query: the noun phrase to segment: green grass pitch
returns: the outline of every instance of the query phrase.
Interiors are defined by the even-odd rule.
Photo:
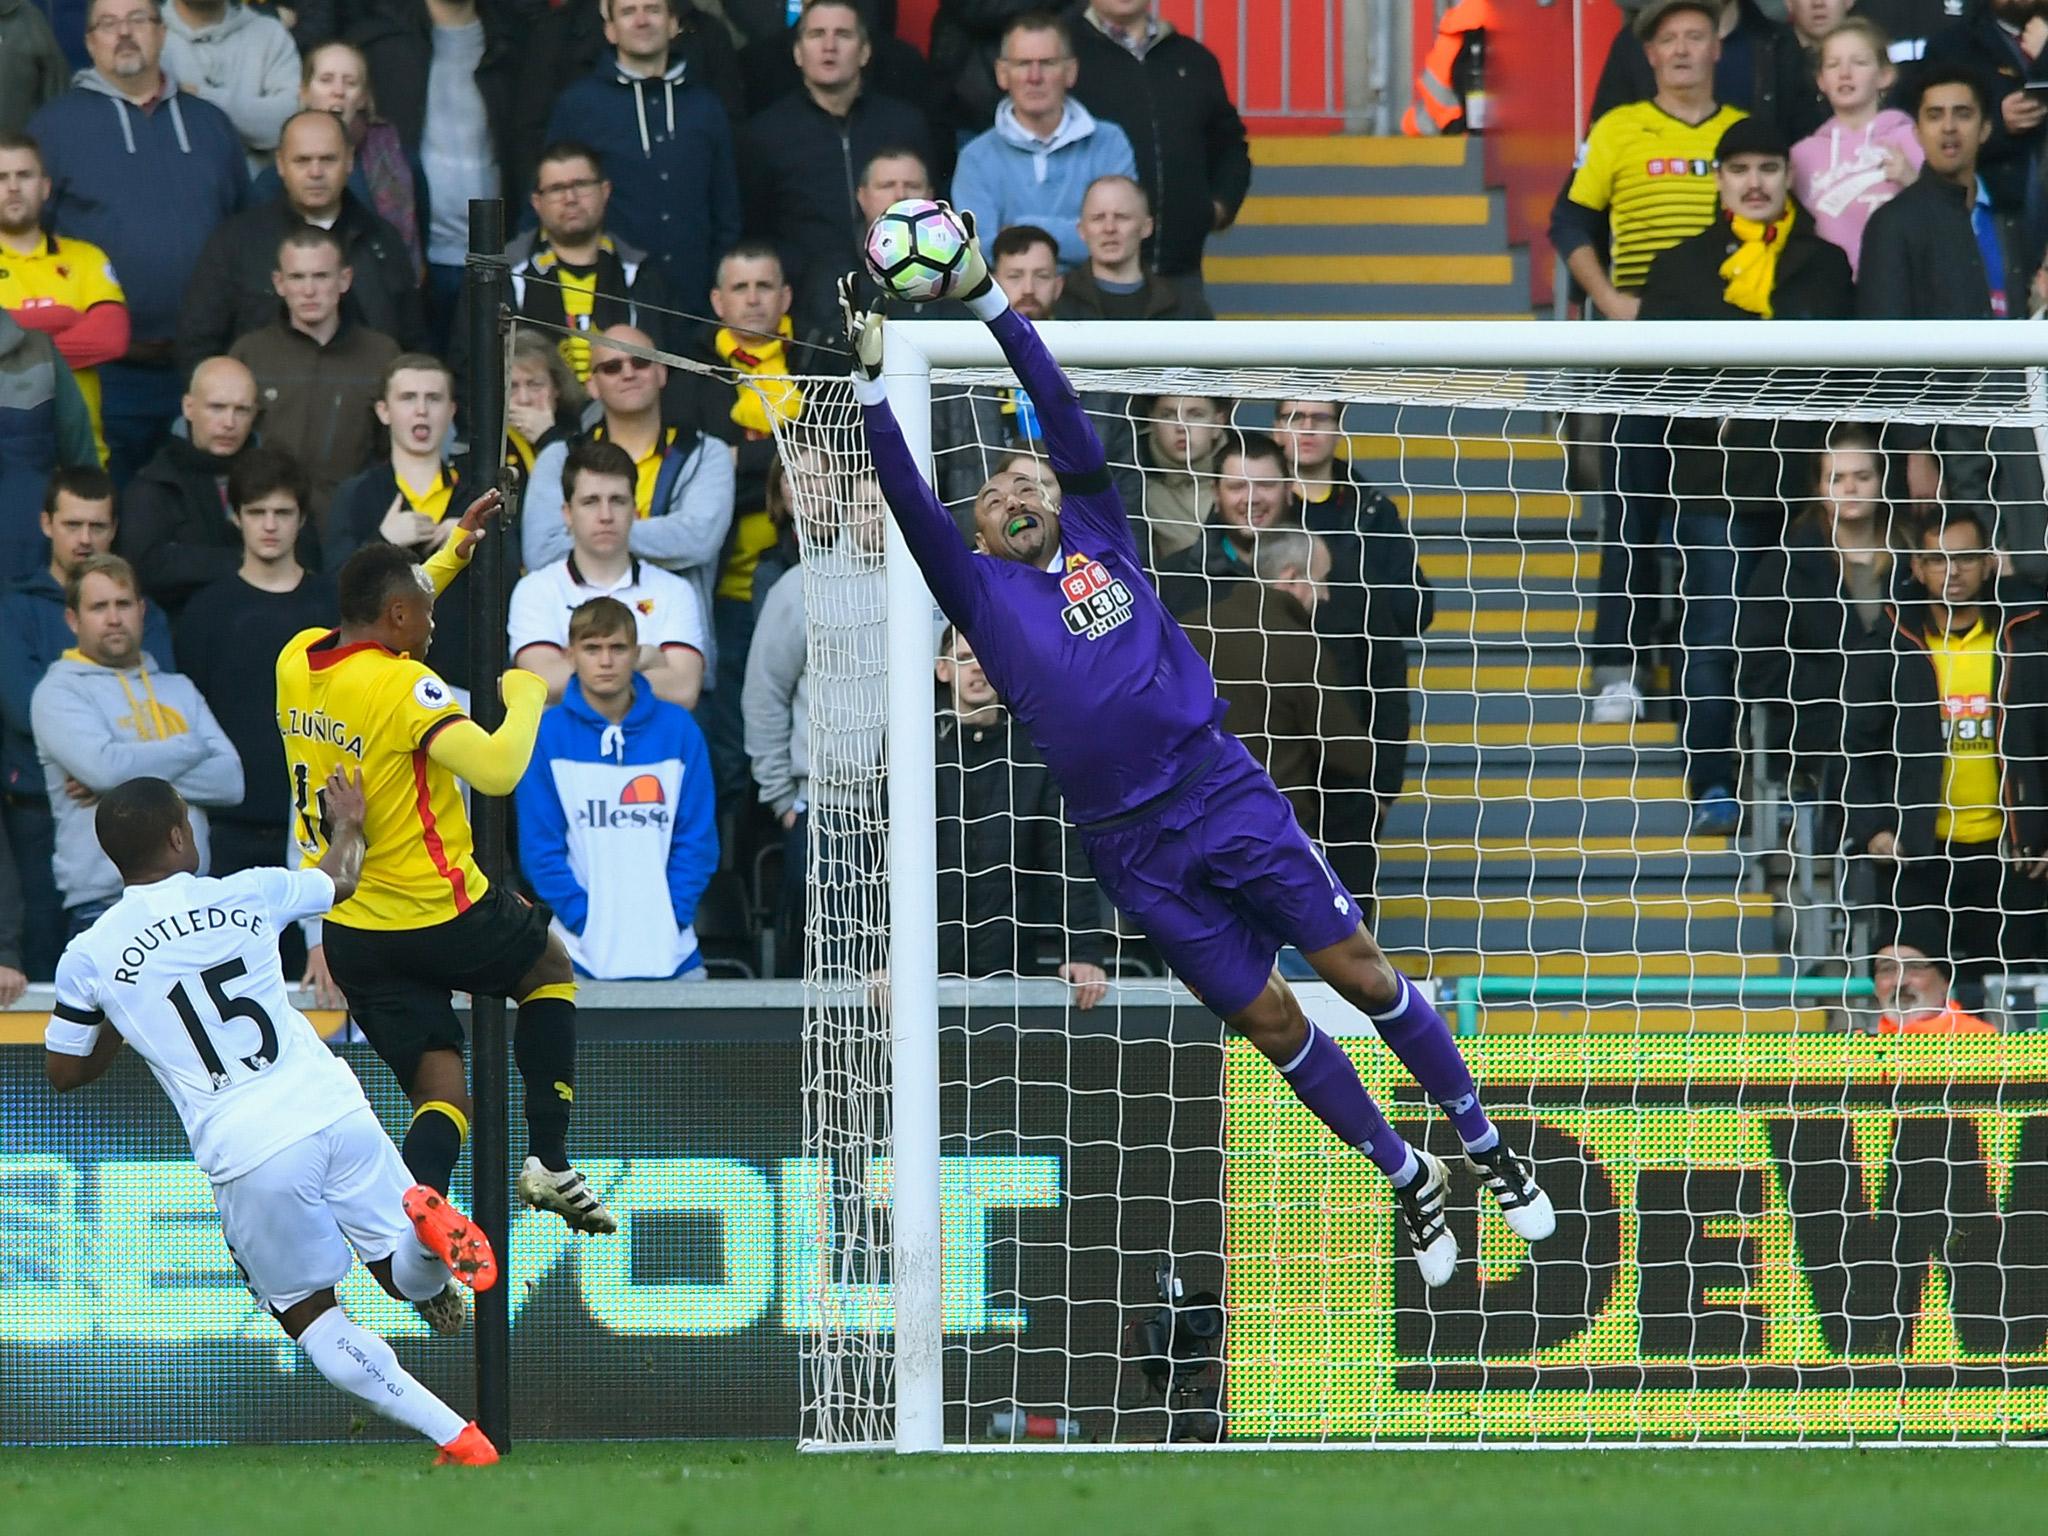
[[[2041,1463],[2030,1450],[1073,1454],[984,1455],[902,1459],[884,1455],[804,1456],[782,1445],[702,1443],[527,1445],[495,1469],[429,1471],[430,1451],[402,1446],[0,1451],[0,1528],[10,1532],[135,1531],[151,1536],[368,1532],[476,1536],[923,1536],[1320,1536],[1596,1536],[1688,1531],[1742,1536],[2040,1530]]]

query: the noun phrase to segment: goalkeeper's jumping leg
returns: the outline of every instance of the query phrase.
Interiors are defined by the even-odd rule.
[[[1540,1241],[1555,1230],[1554,1210],[1526,1162],[1504,1141],[1482,1107],[1471,1073],[1445,1020],[1414,982],[1393,967],[1362,923],[1347,938],[1305,956],[1320,976],[1372,1020],[1381,1038],[1459,1132],[1468,1166],[1495,1200],[1510,1228],[1529,1242]]]
[[[546,951],[513,991],[517,1009],[513,1055],[525,1087],[525,1111],[529,1129],[529,1153],[516,1184],[521,1199],[532,1208],[555,1211],[575,1231],[605,1234],[617,1231],[616,1221],[579,1172],[570,1165],[566,1148],[567,1131],[575,1095],[576,1022],[574,970],[560,939],[551,932]]]

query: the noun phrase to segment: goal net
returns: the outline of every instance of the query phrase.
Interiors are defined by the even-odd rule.
[[[1453,326],[1046,326],[1105,443],[1151,577],[1220,677],[1232,728],[1269,764],[1399,967],[1434,991],[1506,1136],[1531,1152],[1560,1224],[1532,1250],[1463,1175],[1456,1137],[1357,1015],[1290,953],[1279,961],[1404,1136],[1452,1161],[1456,1278],[1431,1292],[1407,1252],[1386,1180],[1323,1129],[1258,1052],[1224,1032],[1101,898],[1042,766],[941,617],[883,513],[849,387],[807,380],[801,418],[777,426],[806,583],[811,763],[805,1110],[812,1187],[784,1197],[783,1290],[805,1336],[804,1442],[811,1447],[1782,1443],[2019,1441],[2048,1433],[2048,1051],[2039,1024],[2042,883],[1999,855],[2030,832],[2047,700],[2004,695],[2000,683],[2038,676],[2022,590],[2048,572],[2041,489],[2045,410],[2033,326]],[[1041,464],[1035,411],[979,326],[924,323],[891,328],[891,405],[970,540],[972,496],[992,471]],[[1086,563],[1070,559],[1073,605],[1089,621]],[[1102,700],[1074,698],[1111,737],[1120,724]],[[1930,589],[1958,623],[1928,638]]]

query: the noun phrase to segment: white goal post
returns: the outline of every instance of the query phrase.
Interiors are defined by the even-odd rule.
[[[1045,323],[1039,333],[1084,393],[1294,398],[1546,415],[1755,416],[1777,422],[1908,421],[2045,429],[2040,371],[2048,362],[2048,327],[2018,322],[1843,322],[1560,324],[1235,322]],[[844,966],[831,966],[816,1008],[830,1037],[807,1066],[807,1125],[823,1128],[809,1149],[822,1162],[850,1150],[827,1105],[837,1094],[877,1095],[849,1118],[871,1128],[868,1161],[827,1175],[858,1187],[819,1200],[887,1208],[884,1221],[866,1209],[867,1250],[834,1240],[831,1215],[812,1276],[820,1289],[809,1320],[804,1445],[816,1449],[888,1446],[905,1453],[1005,1443],[1022,1432],[990,1432],[947,1400],[953,1216],[961,1175],[943,1155],[940,1014],[932,598],[892,520],[885,549],[886,635],[886,993],[851,1001]],[[1824,1371],[1794,1363],[1777,1376],[1759,1368],[1758,1401],[1779,1392],[1790,1405],[1746,1420],[1739,1406],[1684,1433],[1671,1418],[1606,1419],[1589,1407],[1569,1422],[1579,1443],[1770,1442],[1943,1438],[1937,1418],[1889,1426],[1870,1417],[1853,1381],[1802,1417],[1800,1371],[1831,1384]],[[991,333],[969,320],[889,324],[885,365],[891,406],[914,456],[932,473],[934,380],[995,389],[1011,378]],[[1254,1444],[1523,1444],[1558,1439],[1513,1406],[1496,1417],[1480,1402],[1463,1434],[1430,1417],[1382,1434],[1326,1407],[1296,1421],[1275,1409]],[[827,424],[776,428],[793,482],[802,479],[797,453],[862,456],[851,396],[827,380],[804,381]],[[2037,1097],[2048,1056],[2004,1038],[1948,1045],[1952,1076],[2005,1082],[2020,1074]],[[2005,1438],[2048,1432],[2048,1368],[2033,1351],[2004,1383]],[[1890,1069],[1828,1055],[1828,1042],[1859,1036],[1792,1037],[1790,1071],[1844,1072],[1843,1105]],[[1637,1033],[1627,1051],[1596,1064],[1642,1081],[1672,1081],[1696,1040],[1684,1036],[1671,1051]],[[819,664],[831,593],[812,576],[812,663]],[[861,1050],[888,1082],[848,1082],[838,1051]],[[1984,1421],[1950,1397],[1949,1438],[1982,1438]],[[1543,1386],[1535,1373],[1502,1373],[1502,1399],[1532,1400]],[[833,1299],[884,1282],[886,1316]],[[1509,1044],[1485,1058],[1480,1084],[1521,1060]],[[1250,1367],[1230,1391],[1246,1402],[1272,1385]],[[1748,1367],[1714,1357],[1715,1381]],[[1022,982],[1017,997],[1043,997],[1051,983]],[[1521,1047],[1531,1061],[1547,1050],[1532,1036]],[[1607,1051],[1609,1037],[1587,1034],[1586,1050]],[[960,1156],[971,1161],[980,1143],[970,1135]],[[1643,1401],[1659,1390],[1647,1365]]]

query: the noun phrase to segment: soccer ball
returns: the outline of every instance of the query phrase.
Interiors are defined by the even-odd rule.
[[[966,256],[969,238],[957,217],[948,209],[928,199],[907,199],[890,205],[869,228],[864,247],[867,269],[884,291],[909,302],[925,303],[946,297],[957,284]]]

